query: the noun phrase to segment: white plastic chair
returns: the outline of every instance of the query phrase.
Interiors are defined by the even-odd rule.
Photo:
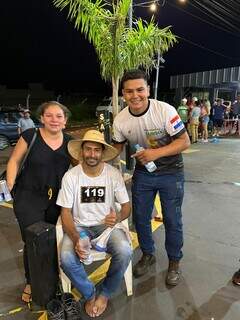
[[[63,292],[71,292],[71,282],[69,278],[65,274],[60,266],[60,255],[61,247],[63,236],[63,230],[62,225],[61,216],[59,216],[56,226],[56,232],[57,248],[58,256],[59,274],[62,285]],[[124,277],[127,291],[127,295],[130,296],[133,294],[132,287],[132,262],[131,260],[125,272]],[[91,256],[93,257],[93,261],[97,261],[104,260],[110,256],[108,254],[104,252],[100,252],[92,249],[91,252]],[[125,225],[125,227],[129,228],[128,223],[128,219],[125,220],[121,222]]]

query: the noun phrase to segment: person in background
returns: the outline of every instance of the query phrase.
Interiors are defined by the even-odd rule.
[[[208,127],[210,111],[210,104],[207,99],[205,99],[201,107],[201,115],[202,133],[202,142],[207,143],[208,141]]]
[[[184,124],[184,125],[187,130],[188,116],[188,107],[186,103],[187,103],[187,99],[185,98],[184,97],[181,101],[181,105],[177,108],[177,111],[181,119]]]
[[[233,117],[236,118],[240,116],[240,94],[238,94],[236,98],[236,100],[232,105]]]
[[[200,106],[200,102],[199,100],[195,100],[194,103],[194,105],[190,113],[190,124],[191,136],[191,140],[192,144],[198,142],[198,135],[199,119],[201,112]]]
[[[60,213],[60,207],[56,205],[56,201],[61,182],[62,177],[69,167],[71,159],[67,149],[67,144],[72,138],[62,131],[65,127],[69,114],[69,110],[59,102],[51,101],[42,104],[39,108],[39,112],[41,121],[44,126],[37,131],[37,135],[34,143],[26,160],[20,176],[18,177],[13,204],[14,212],[19,224],[23,241],[25,244],[25,229],[32,224],[40,221],[44,221],[55,224]],[[7,164],[7,184],[10,192],[15,184],[18,170],[21,162],[24,157],[31,142],[36,129],[32,128],[23,131],[20,138],[17,143]],[[22,296],[22,300],[27,303],[31,301],[31,280],[30,278],[26,246],[24,243],[24,263],[26,283]]]
[[[222,103],[221,99],[217,99],[217,104],[212,106],[212,114],[214,130],[213,136],[217,136],[218,138],[221,129],[223,125],[223,121],[224,117],[225,107]]]
[[[234,119],[236,119],[235,125],[236,129],[236,133],[240,132],[239,131],[239,124],[238,120],[240,117],[240,94],[238,94],[236,98],[236,101],[233,103],[232,108],[232,114]]]
[[[70,153],[73,158],[79,161],[79,164],[67,172],[63,177],[62,184],[57,201],[57,204],[62,207],[61,214],[63,228],[65,232],[61,252],[61,265],[64,271],[71,281],[76,289],[82,294],[86,301],[85,306],[86,313],[91,317],[96,317],[101,315],[107,307],[108,301],[111,296],[119,287],[130,261],[132,253],[131,246],[124,231],[118,228],[113,229],[107,242],[107,247],[106,251],[111,254],[111,262],[105,278],[101,285],[100,292],[97,294],[93,283],[89,280],[84,267],[84,260],[86,257],[86,253],[81,245],[80,232],[85,230],[91,239],[95,239],[101,235],[107,227],[113,228],[117,223],[127,218],[130,213],[130,207],[128,194],[121,173],[115,168],[104,162],[111,160],[117,156],[117,150],[105,142],[103,134],[95,130],[90,130],[85,133],[83,139],[70,141],[68,148]],[[117,216],[115,211],[115,200],[121,205],[121,209]]]
[[[126,141],[129,141],[132,146],[138,144],[146,149],[131,155],[136,158],[136,164],[132,180],[132,191],[133,219],[136,228],[139,244],[142,251],[142,257],[135,266],[133,272],[135,277],[139,277],[148,272],[150,266],[156,262],[154,241],[152,236],[151,221],[155,197],[159,192],[162,207],[163,219],[166,235],[165,246],[169,260],[168,271],[166,277],[166,283],[173,286],[177,285],[181,279],[180,262],[183,255],[182,251],[183,243],[182,214],[181,208],[184,194],[184,184],[183,161],[181,152],[189,147],[190,141],[183,123],[174,107],[164,102],[153,99],[149,99],[150,91],[147,81],[146,73],[141,70],[132,70],[125,73],[122,79],[122,90],[123,96],[128,106],[121,111],[115,118],[113,124],[113,142],[115,147],[121,152]],[[145,165],[153,160],[157,168],[155,172],[150,172],[146,169]]]
[[[18,131],[19,135],[26,130],[31,128],[35,128],[35,125],[33,121],[30,117],[30,110],[28,109],[24,109],[23,112],[23,117],[20,118],[18,122]]]
[[[193,108],[195,104],[195,100],[196,102],[198,99],[198,98],[194,96],[195,97],[190,97],[187,99],[188,113],[188,120],[187,129],[189,137],[191,138],[192,134],[190,124],[190,115]]]

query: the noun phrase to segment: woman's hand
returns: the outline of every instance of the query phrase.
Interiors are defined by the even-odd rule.
[[[15,184],[8,181],[7,182],[7,186],[9,190],[9,192],[11,192],[13,188],[14,185]]]

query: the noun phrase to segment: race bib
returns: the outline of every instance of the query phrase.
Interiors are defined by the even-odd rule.
[[[98,187],[94,186],[96,187],[81,187],[81,202],[84,203],[104,203],[105,201],[105,187]]]

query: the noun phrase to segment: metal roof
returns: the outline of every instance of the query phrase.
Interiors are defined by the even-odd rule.
[[[194,87],[205,88],[215,84],[229,83],[236,82],[240,82],[240,66],[236,67],[235,67],[205,71],[193,73],[171,76],[170,79],[170,88],[173,89],[187,87]]]

